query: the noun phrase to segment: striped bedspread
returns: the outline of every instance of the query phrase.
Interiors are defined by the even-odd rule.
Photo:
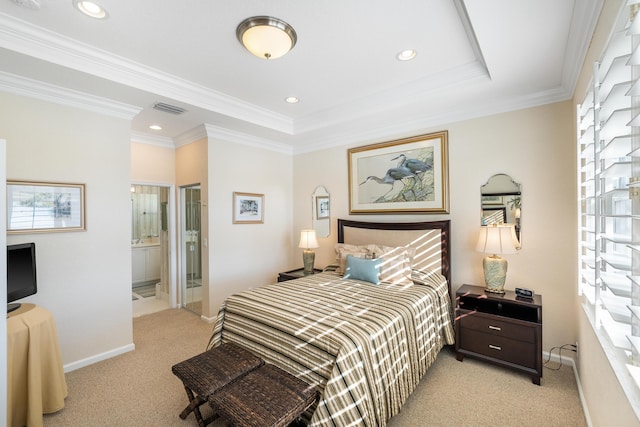
[[[258,288],[231,296],[220,310],[209,346],[215,346],[222,342],[232,341],[244,346],[267,361],[317,386],[322,392],[322,397],[310,421],[311,426],[382,426],[399,411],[444,344],[454,344],[451,302],[445,278],[438,274],[413,271],[414,286],[404,287],[382,284],[376,286],[366,282],[344,279],[333,273],[322,273]]]

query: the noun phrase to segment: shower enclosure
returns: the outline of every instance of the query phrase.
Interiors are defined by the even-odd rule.
[[[181,282],[182,302],[182,306],[188,310],[198,314],[202,314],[202,291],[201,234],[201,193],[200,184],[181,187],[181,205],[182,215],[181,226],[183,247],[182,254]]]

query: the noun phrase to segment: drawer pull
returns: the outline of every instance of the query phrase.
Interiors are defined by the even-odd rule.
[[[499,346],[492,345],[488,345],[489,348],[495,350],[501,351],[501,347]]]
[[[494,325],[489,325],[488,328],[496,331],[501,331],[501,327],[493,326]]]

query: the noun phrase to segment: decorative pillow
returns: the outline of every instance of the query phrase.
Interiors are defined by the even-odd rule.
[[[380,275],[380,281],[387,282],[394,284],[407,286],[414,284],[411,277],[412,261],[415,254],[415,248],[408,247],[390,247],[378,245],[368,245],[369,251],[382,260]]]
[[[349,254],[359,258],[373,258],[369,253],[367,246],[360,246],[345,244],[336,244],[334,248],[336,253],[336,261],[339,267],[337,270],[337,274],[343,275],[345,270],[346,264],[346,258]]]
[[[334,249],[336,256],[336,262],[339,262],[341,258],[341,253],[346,251],[347,252],[353,252],[358,253],[362,252],[367,253],[369,252],[368,245],[354,245],[341,243],[337,243],[334,245]]]
[[[380,282],[380,266],[383,260],[379,259],[366,259],[355,257],[351,255],[347,255],[346,260],[346,266],[344,278],[366,281],[378,285]]]

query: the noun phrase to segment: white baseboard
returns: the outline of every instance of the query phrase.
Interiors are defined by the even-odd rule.
[[[107,359],[135,350],[135,344],[131,343],[131,344],[118,348],[99,354],[74,362],[64,365],[63,368],[65,373],[73,371]]]
[[[574,358],[570,357],[562,357],[562,361],[558,355],[549,354],[549,352],[543,351],[543,360],[550,360],[558,363],[562,363],[563,366],[569,366],[572,368],[575,378],[581,404],[586,421],[588,427],[593,427],[588,409],[584,395],[581,383],[576,364]]]
[[[213,317],[207,317],[203,315],[201,315],[201,319],[206,322],[209,323],[214,323],[216,321],[217,317],[217,315]]]

